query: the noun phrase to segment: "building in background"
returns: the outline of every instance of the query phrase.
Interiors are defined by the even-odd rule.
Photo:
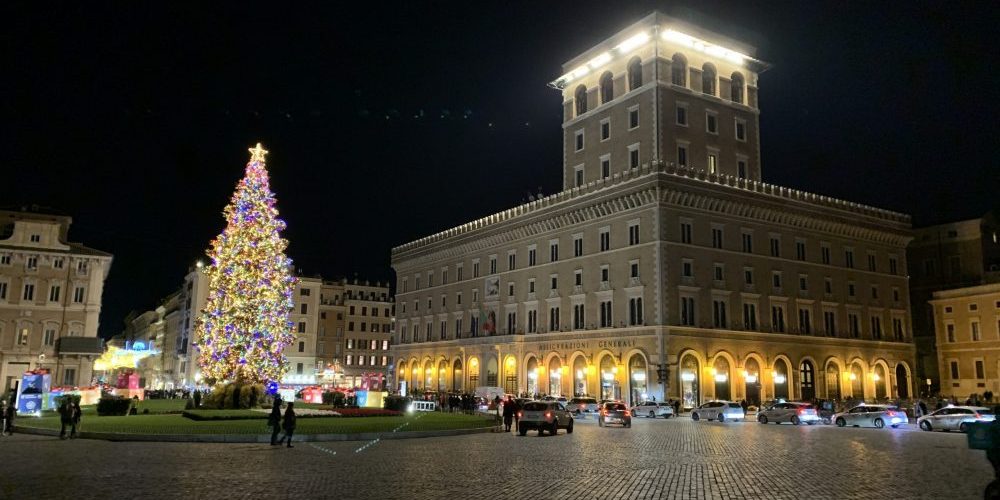
[[[552,86],[560,91],[563,110],[564,187],[561,192],[395,247],[391,258],[397,277],[396,389],[470,391],[478,386],[500,386],[512,393],[583,395],[634,402],[650,397],[679,399],[688,407],[712,399],[878,399],[911,397],[914,388],[906,246],[910,239],[910,219],[907,215],[762,182],[759,148],[758,74],[768,67],[744,44],[655,12],[569,61]]]
[[[371,380],[382,384],[391,364],[388,353],[393,321],[393,303],[387,284],[340,280],[333,281],[299,275],[293,294],[294,307],[289,316],[296,340],[285,349],[289,369],[282,384],[298,386],[325,385],[333,387],[351,388],[367,386]],[[196,386],[202,382],[195,346],[200,338],[194,323],[206,302],[207,280],[199,264],[190,269],[180,290],[167,297],[160,307],[128,318],[126,331],[112,341],[121,347],[138,341],[162,350],[157,356],[151,356],[140,361],[136,371],[141,375],[144,388],[152,389],[172,389]]]
[[[0,393],[9,391],[25,371],[43,368],[50,370],[52,386],[86,386],[92,383],[93,361],[103,353],[103,341],[97,336],[104,284],[112,262],[112,254],[67,241],[72,217],[32,207],[19,210],[0,211],[0,380],[3,384]]]
[[[936,329],[937,322],[934,309],[929,302],[938,291],[972,287],[977,285],[1000,282],[1000,226],[995,213],[989,213],[979,218],[914,229],[914,238],[907,248],[913,315],[913,329],[917,352],[917,373],[923,391],[927,390],[926,380],[931,379],[931,392],[940,390],[947,395],[952,388],[947,385],[939,385],[940,378],[947,375],[938,364],[939,353],[935,352],[935,346],[940,344]]]
[[[940,393],[944,396],[953,396],[962,401],[973,394],[983,395],[986,391],[1000,394],[1000,283],[982,285],[934,292],[929,304],[932,312],[936,343],[937,365],[941,368]]]

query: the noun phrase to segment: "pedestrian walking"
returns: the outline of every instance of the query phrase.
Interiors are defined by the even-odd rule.
[[[517,400],[512,400],[511,403],[513,407],[512,411],[513,419],[513,428],[518,431],[519,428],[519,421],[520,413],[522,409],[520,405]]]
[[[82,410],[80,406],[78,401],[73,401],[71,408],[72,428],[70,436],[71,439],[75,439],[77,435],[80,430],[80,424],[82,417]]]
[[[510,432],[513,418],[513,411],[514,407],[513,400],[508,396],[503,403],[503,421],[505,432]]]
[[[275,399],[269,416],[267,425],[271,427],[272,431],[270,444],[273,446],[279,444],[277,440],[281,429],[281,407],[280,409],[281,399]]]
[[[8,404],[6,409],[4,413],[5,417],[4,428],[0,430],[0,434],[5,432],[9,435],[13,435],[13,431],[14,421],[16,414],[16,407],[14,398],[12,397]]]
[[[294,403],[289,401],[285,412],[282,425],[284,433],[278,444],[283,443],[287,437],[287,447],[292,449],[292,441],[293,435],[296,425],[296,418],[293,407]]]
[[[0,437],[2,437],[6,434],[4,434],[6,418],[6,401],[0,398]]]
[[[63,440],[67,439],[66,432],[67,426],[72,426],[72,409],[68,398],[64,398],[57,410],[60,417],[61,428],[59,437]]]

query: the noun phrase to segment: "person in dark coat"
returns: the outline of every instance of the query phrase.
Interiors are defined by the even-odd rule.
[[[270,444],[273,446],[279,444],[277,440],[281,429],[281,416],[280,399],[276,399],[273,404],[271,412],[268,419],[268,424],[272,429],[271,439]]]
[[[513,422],[513,427],[516,431],[518,429],[519,421],[519,415],[522,409],[519,403],[515,399],[511,399],[512,412]]]
[[[295,403],[289,402],[285,411],[282,426],[285,433],[279,441],[279,444],[284,442],[287,437],[287,447],[292,449],[292,439],[296,424],[296,418],[293,407]]]
[[[58,413],[60,416],[61,428],[59,437],[64,440],[67,439],[66,432],[67,426],[72,426],[72,408],[68,399],[64,399],[58,408]],[[75,428],[71,431],[71,435],[75,435]]]
[[[510,432],[513,418],[513,414],[514,406],[512,399],[508,397],[504,400],[503,405],[503,421],[505,432]]]
[[[0,433],[6,432],[9,435],[13,435],[13,429],[14,421],[16,414],[16,407],[14,398],[12,397],[7,406],[5,412],[5,423],[4,421],[5,429],[0,429]]]
[[[71,408],[72,428],[70,438],[73,439],[77,437],[77,433],[79,429],[82,416],[82,410],[78,402],[74,401]]]

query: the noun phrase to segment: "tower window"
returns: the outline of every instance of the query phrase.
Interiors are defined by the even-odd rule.
[[[716,79],[717,75],[714,65],[707,63],[703,66],[702,79],[702,93],[709,95],[716,95]]]
[[[602,104],[610,102],[614,98],[613,83],[613,78],[611,72],[605,72],[600,79],[600,90],[601,102]]]
[[[677,53],[672,57],[671,74],[671,80],[674,85],[682,86],[686,86],[687,61],[683,55]]]
[[[587,100],[587,89],[585,85],[581,85],[577,87],[574,95],[575,99],[576,115],[578,116],[583,114],[588,111]]]
[[[628,62],[627,71],[629,86],[629,90],[635,90],[643,85],[641,61],[638,57],[634,57]]]
[[[731,101],[737,103],[744,103],[744,77],[738,72],[734,72],[731,77]]]

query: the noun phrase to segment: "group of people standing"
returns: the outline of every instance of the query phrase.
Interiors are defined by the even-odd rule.
[[[282,400],[276,397],[272,405],[272,409],[268,419],[268,426],[272,427],[271,446],[279,446],[287,440],[287,448],[293,448],[292,439],[296,424],[296,416],[294,410],[294,402],[288,402],[284,415],[281,414],[281,408]],[[284,434],[279,438],[279,433],[284,429]]]
[[[502,406],[503,410],[502,411],[503,423],[505,428],[505,432],[511,432],[512,426],[516,430],[518,425],[519,415],[521,408],[520,404],[516,400],[509,396],[508,396],[503,401]],[[495,402],[499,403],[499,396],[496,397],[497,401]]]
[[[61,423],[60,439],[67,439],[66,433],[67,427],[71,427],[71,431],[68,437],[70,439],[76,438],[78,429],[82,416],[82,411],[78,400],[70,401],[69,397],[63,399],[58,409]]]

